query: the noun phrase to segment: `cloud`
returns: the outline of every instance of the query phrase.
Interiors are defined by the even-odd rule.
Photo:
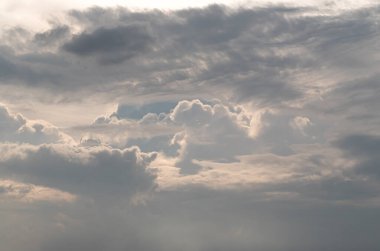
[[[186,100],[178,103],[169,116],[172,121],[183,126],[184,130],[173,137],[172,143],[180,146],[179,152],[180,160],[177,165],[181,167],[184,173],[188,172],[192,173],[201,167],[194,164],[193,160],[205,160],[205,159],[223,162],[232,162],[236,161],[236,156],[245,154],[252,153],[254,148],[254,141],[250,134],[251,118],[244,110],[238,107],[228,107],[222,104],[209,105],[205,104],[198,100],[186,101]],[[241,145],[237,150],[236,145]]]
[[[370,224],[371,219],[374,219],[375,210],[326,205],[322,206],[317,203],[304,203],[290,199],[268,200],[262,200],[258,194],[251,190],[240,191],[212,190],[197,187],[187,188],[168,192],[162,192],[155,202],[160,212],[160,217],[165,224],[166,236],[176,236],[169,243],[181,243],[184,250],[232,250],[249,250],[253,247],[262,250],[317,250],[323,248],[345,248],[349,250],[353,250],[364,245],[368,250],[376,250],[376,242],[372,233],[379,227],[375,224]],[[372,236],[360,231],[359,225],[370,231]],[[174,200],[176,207],[166,206],[173,203]],[[365,212],[369,214],[360,214]]]
[[[21,57],[14,52],[13,49],[5,47],[6,48],[0,48],[3,54],[0,58],[0,84],[12,89],[12,85],[21,85],[25,84],[33,87],[36,86],[43,86],[48,87],[52,84],[57,84],[60,78],[59,74],[53,71],[44,69],[39,69],[35,67],[36,63],[45,63],[49,62],[56,65],[59,60],[54,60],[54,58],[48,55],[42,56],[37,54],[25,55]],[[31,61],[33,61],[34,65],[31,65]]]
[[[66,37],[70,34],[70,30],[69,26],[63,25],[62,26],[58,26],[43,32],[37,33],[34,36],[34,42],[41,46],[49,46],[61,40]]]
[[[260,114],[260,131],[256,139],[262,147],[267,147],[270,152],[279,155],[290,155],[295,153],[292,148],[301,144],[319,144],[327,141],[325,135],[328,127],[327,122],[319,119],[315,123],[312,117],[318,115],[311,113],[309,113],[310,118],[305,116],[299,116],[306,113],[303,109],[292,109],[282,110],[266,110]]]
[[[355,170],[358,174],[366,175],[369,179],[373,178],[378,179],[380,178],[380,169],[379,167],[380,163],[380,159],[379,155],[380,151],[380,138],[378,135],[358,134],[349,135],[342,138],[335,142],[336,146],[340,148],[347,154],[347,158],[354,160],[357,164],[354,164]]]
[[[207,7],[165,12],[157,10],[133,11],[123,8],[93,8],[86,10],[73,10],[60,20],[53,23],[51,29],[41,32],[23,31],[31,34],[15,40],[24,42],[18,44],[5,35],[3,43],[8,49],[18,51],[17,55],[4,56],[4,67],[10,68],[4,74],[2,85],[17,80],[17,84],[38,86],[51,93],[57,89],[65,91],[63,100],[70,103],[84,95],[101,97],[122,102],[142,102],[139,97],[157,100],[167,96],[170,100],[224,98],[234,102],[253,103],[262,106],[287,106],[317,97],[338,83],[374,74],[377,70],[375,41],[378,37],[376,26],[378,8],[364,9],[318,15],[318,10],[311,8],[270,6],[261,8],[233,8],[221,5],[212,5]],[[35,47],[38,39],[51,45]],[[66,37],[71,30],[75,34],[70,38]],[[7,92],[16,91],[9,86]]]
[[[363,134],[363,132],[371,134],[377,134],[378,130],[379,116],[380,114],[378,109],[368,109],[371,107],[379,107],[380,103],[377,97],[380,92],[380,88],[378,84],[378,73],[370,76],[341,82],[330,91],[325,93],[318,99],[308,103],[306,107],[320,114],[323,113],[325,118],[329,120],[339,120],[339,131],[343,134]],[[362,123],[364,119],[367,123]]]
[[[76,197],[72,194],[53,189],[46,187],[36,186],[31,184],[27,184],[16,182],[12,180],[0,180],[0,199],[4,200],[11,199],[18,200],[22,202],[36,202],[40,201],[61,202],[59,201],[67,202],[71,202],[75,201]]]
[[[100,144],[94,144],[89,138],[85,139],[78,145],[74,141],[54,140],[55,133],[49,134],[50,128],[59,135],[60,131],[51,125],[38,123],[27,119],[19,114],[15,115],[10,113],[5,107],[1,107],[0,118],[0,130],[1,134],[0,145],[0,198],[1,204],[0,215],[7,219],[3,226],[14,225],[15,227],[10,232],[0,227],[0,240],[3,244],[3,249],[7,251],[16,248],[20,250],[48,250],[52,248],[57,250],[66,249],[67,245],[74,250],[79,250],[85,247],[91,247],[95,250],[100,247],[106,247],[112,250],[118,250],[122,247],[126,247],[125,238],[119,238],[105,230],[115,227],[111,222],[127,223],[127,228],[123,225],[119,230],[121,234],[134,233],[141,227],[133,221],[134,217],[128,215],[127,219],[118,211],[131,210],[137,205],[145,203],[156,189],[156,174],[148,168],[150,164],[156,157],[156,152],[143,153],[136,147],[117,149]],[[16,234],[22,234],[22,241],[15,241]],[[109,211],[111,216],[104,215],[105,207]],[[28,134],[18,134],[25,131],[24,127],[29,129]],[[128,245],[140,245],[130,243],[133,239],[128,237]],[[35,226],[32,232],[29,223]],[[99,239],[99,243],[94,239],[96,235]],[[97,219],[105,219],[102,223]],[[102,227],[94,227],[100,223]],[[62,246],[62,240],[67,244]],[[27,219],[27,223],[20,223]],[[30,244],[25,245],[24,240]]]
[[[177,158],[177,165],[185,173],[191,173],[196,172],[201,168],[192,161],[199,160],[211,160],[221,162],[232,162],[237,161],[236,156],[245,154],[252,153],[255,145],[254,140],[254,135],[260,122],[255,120],[254,116],[248,112],[242,107],[231,104],[224,104],[219,101],[208,104],[196,99],[194,100],[183,100],[178,102],[171,110],[166,113],[162,112],[158,114],[149,112],[144,116],[138,120],[134,120],[125,115],[126,113],[123,108],[118,108],[118,110],[107,117],[100,117],[96,119],[92,128],[94,136],[99,135],[107,144],[114,145],[129,146],[136,145],[148,151],[159,151],[169,156]],[[154,103],[147,105],[143,107],[156,107],[150,111],[161,111],[159,107],[161,103]],[[135,131],[132,134],[127,132],[131,130]],[[237,149],[236,145],[241,145]],[[97,130],[100,127],[104,128]]]
[[[153,40],[145,28],[137,25],[131,25],[127,26],[120,26],[112,28],[99,28],[90,33],[82,33],[73,37],[72,40],[66,43],[62,47],[64,50],[79,56],[87,56],[94,55],[98,56],[101,63],[110,64],[120,63],[126,60],[136,56],[148,50]]]
[[[32,144],[53,143],[73,143],[73,139],[71,137],[64,133],[54,126],[44,121],[37,121],[29,120],[24,117],[20,114],[11,114],[5,106],[0,105],[0,142],[9,142],[28,143]]]
[[[140,119],[142,118],[149,113],[154,114],[167,113],[176,106],[177,102],[169,101],[163,101],[159,102],[149,103],[141,105],[137,105],[119,104],[116,111],[115,110],[116,115],[119,119],[123,118],[136,119]]]
[[[266,153],[258,153],[240,156],[237,162],[223,163],[207,160],[195,162],[204,168],[194,175],[181,175],[172,168],[173,163],[159,158],[152,164],[159,170],[158,180],[159,186],[162,190],[176,190],[185,187],[202,187],[213,190],[230,190],[237,191],[248,190],[257,196],[257,200],[274,201],[289,201],[309,203],[333,204],[335,205],[344,204],[352,206],[363,205],[378,205],[378,192],[380,188],[376,181],[371,181],[357,174],[352,167],[352,161],[340,155],[339,150],[321,145],[300,145],[294,148],[295,154],[284,156]]]
[[[2,56],[1,58],[0,56],[0,63],[1,69],[0,76],[1,80],[8,80],[14,78],[20,78],[24,80],[25,80],[25,75],[29,74],[33,76],[34,74],[31,70],[18,66],[9,60],[9,59]]]
[[[132,10],[125,8],[95,8],[69,11],[50,21],[48,27],[30,30],[20,27],[2,28],[0,43],[0,97],[14,112],[0,105],[0,219],[0,243],[5,251],[96,250],[181,250],[188,251],[239,250],[295,251],[308,250],[378,250],[380,192],[379,179],[379,130],[378,39],[379,7],[332,11],[316,7],[265,6],[255,8],[212,5],[207,7],[168,11],[152,10]],[[50,124],[53,120],[62,122],[55,125]],[[31,120],[40,116],[45,120]]]
[[[146,167],[155,157],[154,153],[147,154],[140,152],[138,148],[130,148],[122,150],[114,149],[103,147],[88,148],[80,147],[72,147],[64,145],[50,145],[14,147],[9,147],[2,145],[3,154],[0,161],[1,165],[0,172],[2,177],[10,177],[20,181],[57,189],[82,196],[95,197],[114,200],[116,195],[117,199],[123,197],[127,200],[140,192],[147,192],[154,188],[154,183],[155,175],[147,171]]]

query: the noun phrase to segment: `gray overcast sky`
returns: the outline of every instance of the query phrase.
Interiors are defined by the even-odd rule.
[[[276,1],[226,2],[193,1],[190,5],[184,1],[22,1],[0,1],[0,164],[0,235],[1,251],[126,251],[231,251],[260,251],[379,250],[380,214],[380,142],[379,23],[380,5],[374,1]]]

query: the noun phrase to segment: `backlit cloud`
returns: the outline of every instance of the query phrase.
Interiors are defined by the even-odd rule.
[[[7,0],[0,3],[0,81],[0,233],[1,251],[104,251],[140,250],[145,251],[191,251],[238,250],[294,251],[317,250],[377,251],[379,247],[380,154],[379,16],[380,8],[377,3],[346,1],[258,1],[250,3],[209,4],[205,1],[196,1],[192,6],[182,1],[151,2],[99,1],[34,2],[23,0],[16,3]]]

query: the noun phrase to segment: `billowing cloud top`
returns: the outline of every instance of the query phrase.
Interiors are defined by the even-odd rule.
[[[171,251],[254,250],[280,251],[323,250],[358,250],[375,251],[379,250],[380,164],[380,145],[379,20],[380,6],[372,2],[365,6],[348,5],[344,8],[337,2],[301,6],[296,4],[237,6],[217,4],[202,7],[166,10],[154,9],[139,10],[120,7],[74,8],[46,18],[47,26],[3,25],[0,34],[0,185],[1,251],[38,251],[63,250],[84,251],[159,250]]]

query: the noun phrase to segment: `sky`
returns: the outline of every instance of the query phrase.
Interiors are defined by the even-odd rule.
[[[375,1],[316,1],[200,1],[103,1],[99,0],[59,1],[3,0],[0,4],[0,240],[2,251],[253,251],[284,251],[355,250],[378,251],[380,227],[380,44],[380,5]]]

